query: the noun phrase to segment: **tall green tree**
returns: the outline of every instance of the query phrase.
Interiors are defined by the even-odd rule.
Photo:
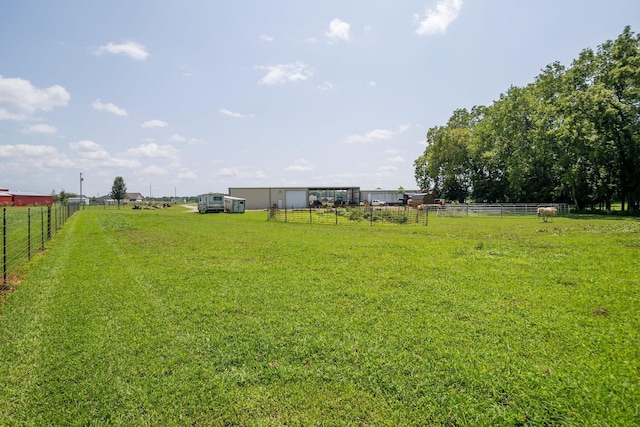
[[[427,146],[423,154],[414,163],[416,180],[422,189],[435,189],[439,197],[463,202],[469,195],[471,182],[470,175],[468,146],[472,135],[472,129],[476,122],[477,109],[473,108],[472,112],[462,109],[454,111],[446,126],[430,128],[427,133]]]
[[[623,209],[640,210],[640,93],[640,38],[627,27],[617,39],[603,43],[596,51],[585,49],[568,69],[556,62],[549,65],[529,84],[523,87],[511,87],[490,106],[455,110],[445,126],[437,126],[428,130],[426,151],[414,162],[416,180],[421,188],[435,188],[447,198],[462,199],[467,191],[477,201],[507,201],[512,202],[573,201],[578,208],[597,203],[610,207],[613,200],[621,200]]]
[[[615,150],[617,166],[616,173],[617,195],[622,203],[623,211],[626,201],[631,209],[640,209],[640,42],[640,35],[636,35],[627,26],[617,40],[605,42],[598,50],[597,57],[599,71],[592,87],[597,94],[595,121],[598,129]]]
[[[120,206],[121,201],[125,200],[127,196],[127,189],[124,180],[121,176],[117,176],[114,181],[112,188],[111,194],[110,194],[113,199],[117,201],[118,209]]]
[[[65,192],[63,188],[58,195],[58,200],[61,205],[64,205],[68,204],[68,199],[69,201],[70,194]]]

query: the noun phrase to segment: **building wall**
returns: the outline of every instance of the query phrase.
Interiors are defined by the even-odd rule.
[[[270,201],[269,188],[229,188],[229,195],[233,197],[244,198],[245,200],[245,209],[250,210],[265,209],[270,206],[269,201]]]
[[[13,194],[13,202],[15,206],[51,206],[53,202],[52,196],[30,195],[19,195]]]
[[[289,207],[287,203],[286,196],[287,191],[293,191],[299,199],[299,191],[306,191],[306,200],[308,200],[308,188],[301,187],[289,188],[281,187],[273,188],[265,187],[263,188],[229,188],[229,196],[243,198],[246,200],[245,207],[248,210],[255,210],[266,209],[274,205],[280,208]]]

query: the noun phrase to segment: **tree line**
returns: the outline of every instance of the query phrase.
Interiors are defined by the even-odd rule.
[[[622,202],[622,210],[640,210],[640,38],[627,27],[616,39],[607,41],[594,49],[584,49],[568,68],[556,62],[546,66],[533,82],[523,87],[511,87],[490,105],[455,110],[445,125],[431,128],[427,131],[425,152],[414,161],[416,183],[423,189],[434,188],[442,198],[463,201],[470,198],[477,202],[571,202],[579,209],[598,205],[609,210],[613,201]]]

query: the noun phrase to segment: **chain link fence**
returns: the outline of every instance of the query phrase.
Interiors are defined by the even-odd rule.
[[[2,207],[1,243],[2,247],[2,288],[16,280],[18,275],[34,254],[45,249],[45,245],[62,227],[68,218],[79,209],[79,204],[69,204],[67,205],[60,205],[37,207]]]

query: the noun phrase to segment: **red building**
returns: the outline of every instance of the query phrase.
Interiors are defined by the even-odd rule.
[[[8,189],[0,188],[0,205],[27,206],[51,206],[53,203],[53,196],[49,195],[43,195],[32,193],[10,192]]]
[[[12,195],[8,191],[8,189],[2,188],[0,188],[0,206],[9,206],[13,204],[13,199]]]

